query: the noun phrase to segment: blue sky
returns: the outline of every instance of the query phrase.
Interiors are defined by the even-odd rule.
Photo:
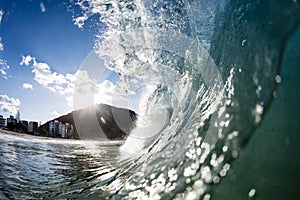
[[[97,27],[95,24],[98,16],[94,16],[87,20],[82,27],[76,23],[76,6],[72,6],[66,1],[47,0],[41,1],[31,0],[0,0],[0,35],[1,39],[0,43],[0,114],[6,117],[10,114],[14,114],[18,108],[21,114],[21,119],[40,121],[44,122],[60,114],[68,112],[72,109],[70,98],[71,98],[71,92],[67,91],[74,81],[74,77],[85,58],[93,49],[97,32]]]

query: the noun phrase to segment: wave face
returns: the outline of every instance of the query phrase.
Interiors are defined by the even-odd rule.
[[[96,52],[109,69],[116,71],[121,77],[119,85],[127,90],[136,80],[140,83],[139,87],[148,88],[140,101],[139,123],[148,125],[133,130],[121,148],[122,153],[137,154],[132,160],[129,168],[125,170],[127,177],[122,187],[116,191],[112,191],[112,197],[116,199],[126,198],[130,199],[181,198],[195,199],[210,197],[209,191],[230,170],[230,161],[237,156],[240,150],[260,123],[276,91],[276,87],[281,79],[279,72],[285,45],[292,31],[297,27],[299,20],[299,3],[295,1],[215,1],[168,1],[156,0],[152,1],[130,0],[128,1],[81,1],[77,4],[82,7],[85,16],[100,14],[101,27],[96,45]]]
[[[87,18],[100,15],[99,32],[95,46],[96,53],[104,62],[107,68],[120,74],[119,88],[127,93],[141,93],[137,102],[139,117],[136,127],[122,145],[113,143],[107,146],[91,143],[84,144],[90,149],[86,153],[78,143],[69,148],[70,154],[65,149],[65,142],[61,147],[71,158],[55,158],[50,142],[39,148],[46,148],[45,153],[50,155],[49,160],[53,159],[57,162],[51,172],[62,173],[69,181],[63,192],[59,190],[54,193],[43,193],[44,197],[65,199],[76,197],[94,199],[106,197],[114,199],[209,199],[211,190],[229,170],[231,160],[237,157],[240,150],[260,123],[276,92],[276,87],[280,80],[279,71],[285,46],[290,34],[298,25],[300,18],[299,5],[298,1],[232,1],[228,0],[192,1],[175,0],[171,1],[155,0],[150,1],[134,0],[120,1],[107,0],[79,1],[75,3],[82,8],[82,14]],[[24,193],[17,197],[28,197]],[[72,149],[78,153],[72,156]],[[58,179],[59,185],[65,182]],[[76,173],[70,169],[76,167]],[[32,197],[38,197],[38,192]],[[88,163],[86,167],[83,163]],[[84,173],[80,174],[81,169]]]

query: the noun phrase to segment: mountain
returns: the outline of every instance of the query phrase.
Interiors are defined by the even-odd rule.
[[[86,140],[117,140],[124,139],[130,132],[135,126],[135,122],[137,118],[137,115],[134,111],[130,110],[107,105],[105,104],[99,104],[94,106],[86,108],[73,111],[70,113],[56,118],[50,121],[56,120],[64,124],[68,123],[73,125],[73,132],[69,133],[68,137]],[[40,133],[45,136],[49,136],[49,121],[40,127]]]

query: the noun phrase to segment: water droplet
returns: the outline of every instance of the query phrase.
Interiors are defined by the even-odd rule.
[[[249,198],[255,197],[254,196],[256,192],[256,190],[255,189],[251,189],[248,194]]]
[[[241,45],[244,46],[246,45],[247,41],[247,39],[243,39]]]
[[[222,150],[223,152],[227,152],[228,148],[227,146],[223,146]]]
[[[232,153],[232,157],[235,158],[239,157],[238,156],[238,152],[237,151],[233,151]]]
[[[263,114],[263,106],[259,104],[256,104],[256,108],[255,109],[257,114],[259,114],[259,115]]]
[[[230,165],[227,163],[226,163],[223,168],[228,171],[230,169]]]
[[[219,174],[220,174],[221,178],[222,177],[226,176],[227,172],[225,169],[222,169]]]
[[[213,183],[216,184],[220,182],[220,177],[218,176],[214,176],[213,179]]]
[[[277,84],[281,83],[281,76],[280,75],[276,75],[275,80]]]
[[[273,97],[276,98],[278,97],[278,95],[277,91],[274,91],[273,93]]]
[[[231,140],[239,135],[238,131],[234,131],[226,137],[229,138],[227,139]]]
[[[154,179],[155,178],[155,174],[151,174],[150,179]]]
[[[210,194],[206,194],[203,199],[204,200],[210,200],[211,195]]]
[[[255,109],[254,113],[255,117],[254,122],[257,126],[259,124],[261,120],[261,116],[262,116],[264,110],[262,105],[258,104],[257,103]]]
[[[193,200],[197,199],[197,193],[194,191],[191,192],[187,195],[187,199],[189,200]]]
[[[256,94],[259,95],[260,95],[260,94],[262,90],[262,89],[261,85],[258,85],[256,90]]]

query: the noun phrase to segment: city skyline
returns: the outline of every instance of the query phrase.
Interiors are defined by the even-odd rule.
[[[41,121],[37,119],[36,120],[32,119],[28,120],[27,118],[23,118],[21,115],[21,111],[18,109],[16,114],[15,115],[8,113],[7,115],[3,114],[0,114],[0,116],[1,116],[5,119],[11,118],[12,117],[17,120],[20,121],[36,121],[40,123],[41,123]],[[53,119],[49,119],[48,121],[52,120]]]
[[[11,115],[5,119],[3,115],[0,115],[0,128],[2,131],[5,130],[22,133],[35,135],[47,137],[51,137],[70,138],[74,139],[73,129],[73,125],[72,124],[67,122],[63,123],[62,122],[57,120],[58,119],[54,119],[42,125],[41,122],[33,121],[28,121],[20,118],[20,112],[18,111],[16,116],[15,117]]]

